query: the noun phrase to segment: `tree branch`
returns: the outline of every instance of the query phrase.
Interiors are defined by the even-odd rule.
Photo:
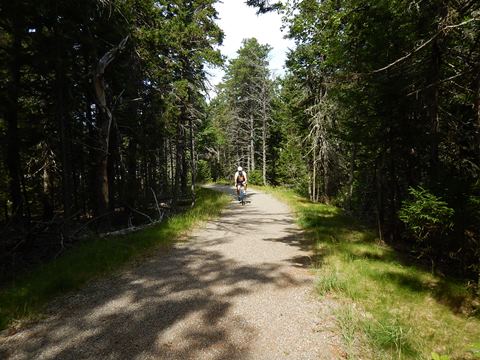
[[[458,24],[445,26],[445,27],[441,29],[433,36],[428,40],[426,41],[421,45],[406,55],[383,67],[379,69],[373,70],[370,74],[378,73],[386,70],[407,59],[422,49],[434,40],[441,34],[447,31],[448,30],[462,26],[463,26],[473,21],[477,21],[480,20],[480,19],[474,18],[473,18]]]

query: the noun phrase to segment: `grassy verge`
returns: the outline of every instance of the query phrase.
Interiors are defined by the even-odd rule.
[[[403,263],[395,252],[389,247],[379,244],[374,233],[362,227],[333,206],[311,203],[289,191],[281,189],[266,189],[287,202],[296,213],[300,224],[314,241],[319,256],[317,289],[320,296],[334,296],[341,305],[337,310],[337,324],[344,340],[345,348],[349,358],[394,359],[432,359],[432,352],[443,355],[450,359],[474,359],[473,347],[480,342],[480,322],[477,302],[475,314],[475,302],[466,285],[458,281],[436,276],[415,266]]]
[[[16,280],[14,284],[0,292],[0,329],[7,327],[12,321],[33,316],[39,313],[44,305],[54,297],[72,290],[77,289],[93,278],[113,272],[125,264],[144,255],[148,255],[151,250],[159,246],[171,244],[187,231],[200,222],[218,215],[230,199],[227,195],[207,189],[199,189],[196,206],[182,214],[175,216],[156,226],[139,232],[121,236],[91,239],[83,242],[68,251],[61,257],[47,264]]]

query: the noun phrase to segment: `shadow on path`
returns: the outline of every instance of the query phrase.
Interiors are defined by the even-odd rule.
[[[49,318],[32,325],[12,336],[1,339],[0,355],[17,359],[141,359],[145,358],[166,359],[239,359],[248,357],[251,342],[259,332],[240,316],[231,311],[233,303],[240,302],[243,297],[263,287],[271,287],[279,289],[303,286],[306,282],[284,271],[284,263],[261,261],[255,263],[244,262],[225,255],[218,247],[225,246],[239,233],[248,241],[249,234],[258,233],[260,228],[265,234],[265,240],[276,227],[285,226],[285,237],[276,240],[293,247],[304,248],[303,244],[296,239],[294,230],[289,230],[293,220],[283,213],[266,213],[253,208],[247,213],[239,212],[233,203],[219,219],[208,224],[206,232],[191,236],[188,242],[181,243],[166,254],[159,254],[121,274],[95,282],[78,293],[62,298],[50,307]],[[295,264],[307,261],[301,257],[290,259]]]

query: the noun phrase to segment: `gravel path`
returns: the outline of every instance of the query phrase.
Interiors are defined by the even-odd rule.
[[[194,231],[187,241],[179,243],[169,252],[161,251],[140,264],[117,275],[94,282],[76,294],[62,298],[51,306],[45,319],[30,325],[13,335],[3,334],[0,338],[0,358],[23,359],[297,359],[343,359],[333,325],[332,305],[318,300],[314,293],[313,275],[309,269],[310,254],[286,206],[267,194],[251,191],[248,198],[251,202],[243,206],[234,201],[219,218]]]

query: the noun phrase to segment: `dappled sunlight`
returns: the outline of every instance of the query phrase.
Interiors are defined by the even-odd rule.
[[[83,358],[92,351],[98,353],[99,349],[107,349],[110,354],[124,359],[124,347],[128,346],[128,357],[133,358],[137,355],[157,354],[161,350],[173,358],[195,358],[198,351],[202,352],[218,343],[229,344],[219,353],[217,358],[225,358],[234,350],[245,345],[230,342],[230,334],[241,332],[240,337],[252,338],[255,332],[247,327],[237,328],[236,323],[242,319],[225,321],[233,300],[237,297],[256,290],[259,286],[294,287],[301,285],[298,279],[293,278],[276,264],[263,264],[256,266],[237,265],[217,252],[199,250],[187,246],[176,250],[174,257],[161,257],[119,277],[102,281],[86,289],[86,294],[96,292],[96,298],[81,295],[72,303],[67,301],[60,306],[69,308],[55,319],[32,330],[43,334],[42,340],[31,343],[22,355],[27,358],[41,356],[48,358]],[[199,317],[209,325],[210,329],[194,331],[186,329],[174,338],[168,337],[168,332],[187,317]],[[133,338],[127,334],[139,334]],[[114,287],[107,284],[113,281]]]
[[[212,359],[245,358],[259,335],[257,326],[239,312],[239,306],[260,294],[273,294],[261,300],[270,309],[270,296],[293,292],[285,300],[291,302],[312,285],[312,274],[307,270],[321,263],[321,257],[310,252],[312,243],[301,234],[287,210],[267,211],[253,205],[245,212],[233,202],[219,218],[210,222],[190,236],[188,241],[183,241],[166,251],[161,250],[156,255],[117,275],[97,281],[75,295],[60,299],[50,307],[48,321],[41,321],[14,335],[7,338],[8,349],[17,348],[16,355],[20,358],[92,358],[97,354],[108,354],[110,358],[129,358],[190,359],[207,358]],[[149,238],[158,234],[159,230],[150,230],[139,238]],[[24,342],[34,334],[38,334],[34,341]]]
[[[346,307],[353,306],[355,311],[347,317],[349,322],[340,324],[342,329],[354,332],[344,336],[365,336],[369,343],[374,345],[375,351],[382,349],[374,358],[417,358],[430,355],[433,350],[450,354],[456,358],[465,358],[465,350],[480,336],[479,305],[475,305],[473,295],[466,289],[465,285],[453,279],[433,274],[409,257],[398,253],[391,247],[379,242],[376,232],[364,227],[345,215],[340,210],[328,205],[311,203],[305,200],[300,201],[289,191],[275,190],[283,193],[282,197],[288,200],[297,213],[299,224],[306,230],[306,238],[315,243],[318,261],[315,262],[316,272],[316,288],[321,297],[329,295],[344,301]],[[444,343],[449,344],[450,348],[441,348]]]

